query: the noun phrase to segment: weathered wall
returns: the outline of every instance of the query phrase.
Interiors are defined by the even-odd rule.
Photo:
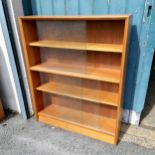
[[[152,35],[148,36],[152,29],[150,29],[152,20],[155,13],[154,8],[154,0],[118,0],[120,1],[112,0],[31,0],[32,5],[33,13],[37,15],[85,15],[108,14],[132,14],[133,16],[131,38],[129,55],[127,69],[127,74],[125,91],[124,104],[124,109],[133,110],[137,112],[141,112],[144,105],[147,88],[152,60],[153,54],[154,45],[153,44]],[[149,6],[153,6],[149,14],[148,11]]]
[[[10,35],[8,28],[7,22],[6,21],[6,17],[4,11],[4,3],[2,5],[2,0],[0,0],[0,79],[1,86],[0,88],[4,105],[5,107],[16,111],[22,114],[23,118],[25,118],[26,120],[27,117],[24,105],[23,94],[22,96],[21,88],[18,75],[17,68],[15,60],[12,46],[11,42]],[[6,2],[6,1],[3,1],[4,2],[7,3]]]

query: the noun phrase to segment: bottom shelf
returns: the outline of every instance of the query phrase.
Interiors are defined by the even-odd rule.
[[[94,138],[98,139],[99,140],[108,142],[114,144],[115,142],[114,136],[116,123],[116,120],[109,118],[93,114],[90,113],[77,110],[68,108],[69,107],[63,107],[55,104],[51,104],[44,109],[38,113],[39,119],[39,121],[56,126],[62,128],[75,132]]]

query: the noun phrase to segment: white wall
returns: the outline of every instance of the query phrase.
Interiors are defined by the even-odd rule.
[[[21,113],[18,99],[15,85],[12,72],[11,65],[9,61],[8,53],[7,51],[6,44],[4,39],[4,35],[2,29],[1,22],[0,25],[0,92],[4,105],[5,108],[8,108]]]
[[[22,92],[20,83],[18,75],[17,68],[15,61],[13,50],[10,39],[9,32],[6,21],[6,18],[4,13],[4,9],[2,4],[2,0],[0,0],[0,52],[1,70],[0,74],[1,80],[0,79],[1,84],[0,88],[1,88],[2,97],[4,104],[5,107],[16,111],[20,113],[24,119],[27,119],[27,115],[25,107],[25,105]]]
[[[30,92],[29,88],[28,81],[26,73],[25,66],[24,62],[23,57],[22,49],[20,41],[18,25],[18,18],[19,16],[23,16],[24,15],[23,10],[22,4],[22,0],[7,0],[7,4],[9,12],[10,19],[12,27],[15,43],[16,47],[19,60],[21,70],[23,79],[24,79],[24,88],[25,86],[26,95],[28,103],[29,111],[31,115],[33,114],[32,101],[31,102]]]

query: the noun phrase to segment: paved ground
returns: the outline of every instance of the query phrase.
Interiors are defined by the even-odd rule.
[[[145,128],[141,126],[133,125],[122,124],[121,126],[121,130],[120,137],[121,141],[129,142],[132,143],[142,146],[146,148],[153,149],[155,149],[155,130],[153,129]]]
[[[36,122],[33,118],[27,121],[22,120],[19,116],[11,118],[4,122],[0,123],[0,155],[105,155],[155,155],[155,150],[151,149],[147,149],[143,147],[130,143],[120,141],[120,143],[116,146],[108,144],[86,137],[73,133],[65,131],[61,129],[55,128],[51,126],[47,126],[41,123]]]

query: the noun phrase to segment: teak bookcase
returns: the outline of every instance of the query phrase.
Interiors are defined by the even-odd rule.
[[[66,129],[72,131],[94,138],[114,144],[116,144],[118,140],[120,122],[121,106],[123,94],[123,90],[128,39],[130,27],[131,15],[117,16],[35,16],[19,17],[19,24],[25,60],[31,93],[36,119],[42,122]]]

